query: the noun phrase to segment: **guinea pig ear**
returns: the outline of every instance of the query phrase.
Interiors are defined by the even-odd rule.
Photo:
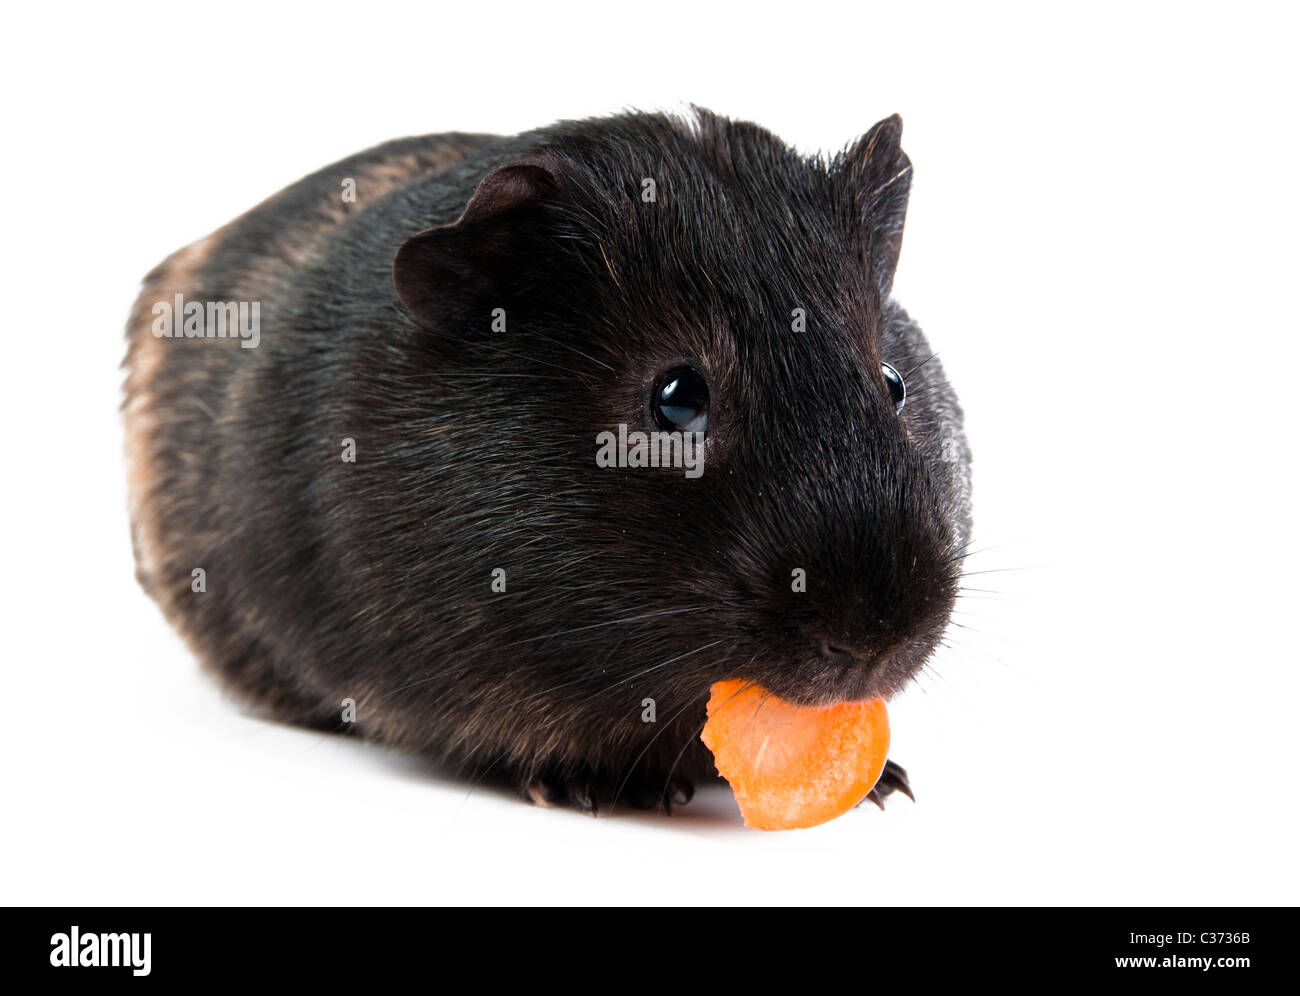
[[[872,127],[844,156],[842,168],[853,188],[857,200],[860,223],[865,226],[868,261],[882,301],[889,297],[899,256],[912,176],[912,162],[901,149],[902,119],[896,114]]]
[[[428,229],[408,238],[400,247],[393,262],[394,285],[399,298],[421,325],[436,332],[447,317],[448,293],[479,298],[501,289],[506,282],[513,252],[534,236],[546,202],[559,185],[555,174],[541,162],[523,160],[496,167],[480,183],[457,221]]]

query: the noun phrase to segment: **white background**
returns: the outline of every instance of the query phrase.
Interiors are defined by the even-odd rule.
[[[1,65],[5,98],[4,679],[0,900],[27,903],[829,902],[1107,904],[1296,903],[1296,540],[1296,23],[1281,4],[1013,6],[951,5],[465,4],[451,12],[370,2],[285,12],[270,4],[8,12]],[[966,406],[974,451],[979,585],[932,670],[892,706],[894,754],[911,772],[919,801],[856,811],[818,829],[773,835],[743,829],[726,788],[708,791],[673,819],[620,812],[597,820],[436,778],[389,752],[248,718],[219,694],[131,577],[119,412],[124,321],[142,275],[159,260],[311,170],[390,137],[455,129],[514,133],[558,118],[696,103],[768,126],[804,151],[840,148],[885,115],[901,111],[916,177],[896,294],[926,328]]]

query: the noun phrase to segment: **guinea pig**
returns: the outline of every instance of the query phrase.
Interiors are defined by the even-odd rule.
[[[940,642],[958,593],[970,526],[969,454],[957,400],[919,327],[890,296],[913,172],[893,116],[835,156],[802,156],[763,128],[695,109],[685,117],[643,112],[558,124],[514,137],[453,133],[391,141],[310,175],[157,266],[147,277],[129,323],[124,404],[132,536],[139,580],[206,666],[238,698],[274,720],[351,733],[417,753],[466,777],[502,779],[534,803],[564,802],[588,812],[618,804],[667,810],[717,775],[700,735],[712,683],[744,678],[798,704],[891,697],[912,680]],[[694,460],[684,467],[608,449],[667,438]],[[909,788],[905,772],[891,762],[871,798]]]

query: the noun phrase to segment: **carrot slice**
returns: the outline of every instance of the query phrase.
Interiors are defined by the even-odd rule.
[[[882,699],[841,703],[825,707],[807,706],[786,702],[752,682],[736,679],[713,684],[702,739],[714,756],[716,769],[731,784],[746,826],[764,830],[807,828],[829,821],[859,804],[874,787],[886,764],[890,737],[886,706]]]

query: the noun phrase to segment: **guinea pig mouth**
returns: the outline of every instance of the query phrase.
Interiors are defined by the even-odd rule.
[[[917,669],[903,668],[893,665],[871,671],[857,668],[846,671],[840,679],[840,688],[836,701],[857,701],[880,698],[888,700],[900,691],[913,677]]]
[[[841,703],[880,698],[888,700],[903,689],[920,671],[938,643],[937,636],[916,640],[883,654],[861,651],[854,653],[827,641],[819,640],[814,655],[794,669],[783,667],[770,676],[754,676],[756,680],[782,699],[801,705],[822,707]]]

